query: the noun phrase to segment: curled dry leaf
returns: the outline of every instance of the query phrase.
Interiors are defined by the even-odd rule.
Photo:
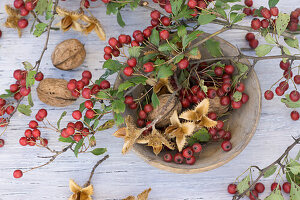
[[[153,148],[153,152],[157,155],[160,153],[163,148],[164,145],[168,147],[168,148],[172,150],[176,149],[174,147],[173,141],[172,143],[164,134],[159,132],[154,126],[151,133],[145,136],[140,136],[142,137],[138,138],[136,142],[140,144],[147,144],[147,146],[151,146]]]
[[[151,190],[151,188],[145,190],[136,197],[132,196],[129,196],[126,198],[122,200],[147,200],[150,192]]]
[[[187,137],[191,136],[192,135],[195,128],[195,126],[194,122],[187,122],[181,123],[178,117],[178,116],[176,109],[170,119],[171,123],[171,125],[170,126],[166,128],[165,132],[172,138],[176,138],[176,142],[179,152],[181,152],[187,142]]]
[[[93,193],[93,186],[91,185],[88,186],[83,188],[79,186],[79,185],[74,182],[74,180],[70,179],[69,184],[70,191],[74,193],[69,197],[69,200],[92,200],[91,196]]]
[[[21,29],[19,28],[18,23],[18,22],[21,17],[19,13],[19,10],[15,9],[8,5],[5,5],[5,10],[8,15],[8,17],[4,25],[8,28],[12,28],[17,29],[19,37],[23,36],[22,35]]]
[[[86,22],[89,24],[85,26],[83,32],[84,33],[87,35],[88,34],[94,30],[96,34],[97,34],[101,41],[106,39],[106,35],[104,30],[98,19],[92,16],[83,15],[81,19],[85,22]]]
[[[179,117],[186,120],[190,121],[194,121],[198,129],[199,128],[204,127],[209,128],[213,127],[217,125],[217,122],[208,118],[207,116],[209,109],[209,101],[208,99],[204,99],[198,104],[196,106],[193,110],[188,110],[182,113],[181,114]]]
[[[147,84],[153,86],[153,90],[156,94],[158,93],[165,88],[169,93],[173,93],[174,91],[169,78],[162,78],[157,81],[156,80],[155,78],[148,78],[146,81]]]

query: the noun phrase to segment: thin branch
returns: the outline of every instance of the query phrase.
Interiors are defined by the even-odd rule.
[[[110,157],[108,156],[110,155],[106,155],[106,156],[97,162],[94,166],[90,174],[90,176],[88,180],[84,185],[84,187],[86,187],[90,185],[91,184],[91,180],[97,167],[103,162]]]

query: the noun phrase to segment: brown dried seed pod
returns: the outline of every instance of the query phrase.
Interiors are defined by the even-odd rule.
[[[77,98],[73,97],[70,91],[68,90],[67,86],[68,82],[63,79],[47,78],[42,80],[39,84],[37,88],[37,93],[40,100],[46,104],[57,107],[64,107],[69,105],[75,102]]]
[[[70,39],[64,41],[57,45],[53,53],[52,54],[52,62],[55,67],[62,70],[70,70],[79,67],[83,62],[86,56],[86,52],[84,46],[79,40],[75,39]]]
[[[173,98],[165,110],[164,109],[163,115],[166,114],[166,116],[164,116],[157,124],[156,122],[156,127],[161,128],[163,128],[169,125],[170,125],[170,117],[171,117],[173,113],[172,111],[177,110],[178,113],[180,113],[182,108],[181,103],[177,101],[177,97]],[[170,94],[164,94],[159,96],[158,97],[158,98],[160,102],[159,106],[157,108],[153,109],[153,111],[148,114],[148,118],[146,118],[150,121],[152,121],[156,119],[162,110],[162,109],[166,103],[167,103],[169,98],[172,95]],[[165,113],[169,113],[167,114]]]
[[[229,106],[224,106],[220,104],[220,98],[221,97],[217,96],[213,99],[209,99],[210,106],[209,107],[209,112],[214,112],[219,116],[227,112],[229,108]]]

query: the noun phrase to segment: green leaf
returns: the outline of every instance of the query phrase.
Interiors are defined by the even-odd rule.
[[[246,73],[248,71],[249,67],[245,64],[239,62],[234,64],[236,65],[236,66],[240,74]]]
[[[231,8],[231,11],[241,10],[247,6],[237,4],[235,6],[234,4]]]
[[[284,46],[283,47],[283,52],[288,55],[292,55],[291,54],[288,48]]]
[[[98,126],[100,122],[99,119],[96,119],[93,124],[92,127],[94,129],[98,127],[96,126]]]
[[[299,174],[300,172],[300,165],[298,166],[293,166],[289,167],[290,171],[295,175]]]
[[[30,105],[20,104],[18,107],[18,111],[23,114],[27,116],[30,116],[32,112],[31,110],[31,106]]]
[[[48,6],[48,0],[39,0],[37,3],[37,4],[35,8],[35,12],[36,10],[37,15],[43,15],[45,11],[46,13]]]
[[[233,95],[234,101],[237,102],[241,100],[242,98],[242,93],[238,91],[236,91]]]
[[[273,191],[269,196],[264,199],[266,200],[284,200],[284,198],[281,193],[280,190],[277,189]]]
[[[217,7],[216,6],[215,11],[220,14],[223,18],[227,19],[227,15],[225,11],[224,10],[224,9]]]
[[[118,88],[118,92],[120,92],[126,90],[131,87],[134,86],[134,83],[128,81],[124,81],[126,82],[121,83]]]
[[[269,8],[275,7],[279,1],[280,0],[269,0],[268,2]]]
[[[35,71],[29,71],[26,78],[26,88],[33,86],[35,82],[35,76],[37,72]]]
[[[135,0],[131,3],[130,4],[131,10],[134,10],[136,7],[137,9],[137,7],[139,4],[141,0]]]
[[[293,48],[299,49],[299,42],[297,38],[296,39],[286,38],[285,36],[284,40],[287,45]]]
[[[182,45],[184,49],[189,45],[189,43],[196,39],[202,32],[198,30],[196,30],[189,34],[184,36],[182,41]]]
[[[188,19],[193,17],[190,15],[194,13],[194,10],[189,8],[187,5],[182,5],[181,7],[181,11],[179,12],[177,16],[174,16],[176,17],[172,19],[177,20],[183,18]]]
[[[105,154],[104,153],[108,150],[105,148],[98,148],[94,149],[90,152],[93,154],[98,156],[99,155]]]
[[[119,8],[123,6],[122,5],[121,3],[114,2],[110,2],[107,4],[107,8],[106,13],[108,15],[113,14],[117,14]]]
[[[35,25],[35,31],[34,29],[33,35],[35,35],[37,37],[41,36],[42,34],[45,30],[45,28],[49,25],[45,23],[39,23]]]
[[[296,102],[292,101],[287,93],[285,96],[285,98],[282,98],[281,101],[283,103],[287,106],[285,107],[292,108],[299,108],[300,106],[300,100],[299,100]]]
[[[106,60],[103,65],[103,69],[104,68],[108,69],[114,72],[115,74],[115,72],[119,72],[123,67],[123,66],[119,61],[110,59],[108,60]]]
[[[96,97],[100,99],[111,99],[111,98],[107,93],[107,91],[101,91],[97,93]]]
[[[290,15],[288,14],[283,13],[279,13],[278,18],[277,18],[275,23],[276,25],[276,31],[279,36],[285,31],[287,27],[290,20]]]
[[[178,15],[178,14],[181,9],[183,2],[183,0],[170,0],[171,5],[172,9],[172,12],[175,16]]]
[[[57,122],[57,127],[60,131],[60,123],[64,116],[65,117],[67,113],[65,110],[61,115],[58,121]]]
[[[237,191],[241,194],[242,193],[246,190],[247,190],[249,186],[250,176],[251,175],[249,175],[245,177],[242,181],[238,183],[237,187]]]
[[[111,119],[111,120],[106,121],[105,123],[98,127],[97,131],[101,131],[106,130],[111,128],[115,125],[115,121]]]
[[[76,157],[78,157],[78,153],[80,148],[82,147],[84,140],[84,138],[82,138],[76,145],[74,149],[74,153]]]
[[[155,107],[159,106],[160,103],[157,95],[155,92],[153,92],[151,98],[152,103],[154,108],[157,108]]]
[[[256,53],[257,56],[262,57],[266,55],[272,50],[274,46],[272,46],[267,44],[263,44],[261,45],[260,45],[255,49]]]
[[[125,26],[125,22],[123,21],[120,11],[120,9],[117,13],[117,21],[120,26],[123,27]]]
[[[27,62],[29,61],[25,61],[21,63],[23,64],[25,69],[28,71],[33,69],[34,68],[31,63]]]
[[[188,52],[191,56],[192,55],[197,56],[199,52],[199,51],[198,47],[196,47],[194,48]]]
[[[186,55],[182,54],[179,54],[181,55],[176,55],[173,61],[174,64],[176,64],[181,61],[184,57]]]
[[[270,176],[274,174],[277,168],[277,165],[275,165],[273,166],[267,170],[264,174],[264,178],[270,177]]]
[[[138,76],[134,77],[128,80],[129,81],[137,85],[140,84],[146,85],[146,82],[147,78],[142,76]]]
[[[80,104],[79,111],[82,112],[86,109],[84,103],[84,102]]]
[[[182,37],[186,35],[187,33],[186,27],[183,25],[182,25],[177,28],[178,32],[177,33],[179,37]]]
[[[276,44],[276,43],[275,39],[271,36],[272,35],[268,33],[265,37],[266,42],[270,44]]]
[[[208,13],[208,12],[203,10],[201,14],[199,15],[198,20],[198,24],[200,25],[204,25],[209,23],[216,19],[216,15]]]
[[[295,158],[295,160],[298,160],[299,162],[300,156],[300,150],[299,150]]]
[[[112,104],[112,108],[114,112],[119,113],[123,113],[125,110],[126,106],[124,102],[120,100],[115,100],[110,104]]]
[[[243,20],[246,16],[243,12],[242,14],[238,14],[234,19],[232,22],[232,24],[234,24]]]
[[[290,196],[290,200],[299,200],[300,198],[300,188],[296,183],[292,181],[291,184]]]
[[[205,42],[205,46],[210,54],[212,55],[210,56],[216,57],[220,57],[222,56],[222,52],[220,47],[220,43],[219,42],[212,39],[210,39]]]
[[[114,116],[115,122],[117,126],[119,126],[123,124],[124,123],[124,119],[122,115],[119,113],[115,113]]]
[[[154,28],[153,30],[152,28],[152,33],[149,39],[152,44],[158,47],[159,45],[160,38],[159,37],[159,32]]]
[[[48,20],[52,18],[53,17],[53,13],[52,9],[53,5],[53,1],[51,0],[48,2],[46,13],[45,19]]]
[[[140,54],[142,47],[138,46],[140,47],[135,46],[133,47],[128,48],[128,52],[131,58],[132,57],[138,58],[140,55]]]
[[[169,52],[174,51],[172,50],[177,49],[176,45],[172,43],[168,42],[170,43],[165,43],[159,46],[158,50],[162,52],[167,52],[165,51]]]
[[[142,65],[151,60],[155,58],[158,54],[159,53],[152,53],[148,54],[144,56],[142,56],[139,58],[139,62],[138,63]]]
[[[60,135],[58,140],[62,142],[69,143],[75,143],[75,142],[71,137],[65,138],[61,136]]]
[[[286,175],[287,181],[291,183],[293,180],[296,184],[300,184],[300,174],[294,174],[291,170],[290,168],[294,168],[295,167],[300,166],[299,162],[295,161],[297,160],[292,160],[292,158],[289,163],[286,166]]]
[[[194,144],[194,143],[201,142],[208,142],[210,139],[210,134],[209,134],[207,129],[205,128],[201,128],[201,129],[194,133],[192,137],[189,139],[188,144],[190,146]]]
[[[28,96],[28,103],[32,108],[34,106],[33,99],[32,101],[32,96],[31,91]]]
[[[171,66],[163,65],[159,67],[157,77],[158,79],[162,78],[166,78],[171,76],[172,74],[173,76],[173,72],[171,68],[172,68]]]
[[[13,94],[10,90],[4,90],[8,93],[6,94],[2,94],[1,93],[0,98],[6,98],[14,96],[14,92]]]

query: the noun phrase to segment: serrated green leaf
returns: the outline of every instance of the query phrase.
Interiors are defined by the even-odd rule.
[[[204,25],[209,23],[216,19],[216,15],[208,13],[208,12],[203,10],[199,16],[198,19],[198,24],[200,25]]]
[[[170,0],[171,8],[172,8],[172,12],[175,16],[178,15],[178,14],[181,9],[183,2],[183,0]]]
[[[117,14],[118,10],[122,5],[121,3],[113,2],[109,2],[107,5],[106,3],[107,7],[106,14],[108,15],[113,14]]]
[[[135,46],[133,47],[128,48],[128,52],[131,58],[132,57],[138,58],[140,55],[140,54],[142,47],[138,46],[140,47]]]
[[[174,50],[174,49],[177,50],[177,48],[175,44],[168,42],[170,43],[165,43],[159,46],[158,50],[162,52],[170,52]]]
[[[112,104],[112,108],[115,113],[123,113],[125,110],[126,106],[124,102],[120,100],[115,100],[110,104]]]
[[[234,24],[243,20],[246,16],[246,14],[242,13],[243,14],[239,14],[235,16],[231,22],[233,24]]]
[[[28,96],[28,103],[32,108],[34,105],[32,98],[32,93],[30,92]]]
[[[82,112],[86,109],[85,106],[84,102],[80,104],[79,111]]]
[[[100,120],[98,119],[96,119],[93,124],[93,126],[92,124],[93,129],[97,128],[98,124],[99,126]]]
[[[106,130],[111,128],[115,125],[115,121],[113,120],[109,120],[105,122],[105,123],[98,127],[97,131],[101,131]]]
[[[269,196],[264,199],[266,200],[284,200],[284,198],[281,193],[280,190],[277,189],[273,191]]]
[[[111,98],[107,93],[106,91],[101,91],[97,93],[96,97],[100,99],[111,99]]]
[[[23,114],[27,116],[30,116],[32,112],[31,110],[31,106],[30,105],[20,104],[18,107],[18,111]]]
[[[37,3],[36,8],[35,6],[35,10],[37,14],[38,15],[43,15],[45,11],[46,13],[48,5],[48,0],[39,0]]]
[[[288,94],[286,94],[284,99],[283,97],[281,100],[282,104],[283,103],[287,106],[285,107],[292,108],[299,108],[300,106],[300,100],[299,100],[295,102],[291,100]]]
[[[241,10],[247,6],[237,4],[235,6],[234,4],[231,8],[231,11]]]
[[[237,191],[241,194],[242,193],[249,188],[250,175],[249,175],[245,177],[242,181],[238,183],[237,187]]]
[[[123,67],[123,66],[119,61],[110,59],[108,60],[106,60],[103,65],[103,68],[105,68],[110,70],[115,73],[115,72],[119,72]]]
[[[136,7],[137,9],[137,7],[139,4],[141,0],[134,0],[134,1],[130,3],[131,10],[134,10]]]
[[[128,80],[129,81],[137,85],[140,84],[141,84],[145,85],[146,83],[147,78],[142,76],[137,76],[135,77],[134,77]]]
[[[153,92],[151,98],[152,104],[155,109],[157,106],[159,106],[160,103],[157,95],[155,92]]]
[[[33,69],[33,68],[32,64],[27,61],[25,61],[21,63],[23,64],[25,69],[28,71]]]
[[[210,39],[205,42],[205,46],[207,49],[211,56],[216,57],[220,57],[222,56],[222,52],[220,47],[220,43],[219,42],[212,39]]]
[[[65,110],[61,115],[58,121],[57,122],[57,127],[60,131],[60,123],[64,116],[65,117],[67,113]]]
[[[133,83],[129,81],[124,81],[126,82],[121,83],[118,88],[118,92],[120,92],[126,90],[131,87],[134,86],[134,83]]]
[[[289,170],[295,175],[299,174],[300,172],[300,165],[298,166],[293,166],[289,167]]]
[[[4,90],[8,93],[6,94],[2,94],[1,93],[0,98],[6,98],[14,96],[14,92],[13,94],[10,90]]]
[[[276,43],[275,39],[271,36],[272,35],[268,33],[265,37],[266,42],[270,44],[276,44]]]
[[[65,138],[61,136],[60,135],[58,140],[62,142],[69,143],[75,143],[75,142],[71,137]]]
[[[163,65],[161,66],[159,66],[158,73],[157,72],[157,77],[158,79],[162,78],[166,78],[171,76],[172,74],[173,76],[173,72],[171,68],[172,68],[171,66]]]
[[[78,153],[80,148],[82,147],[84,140],[84,138],[82,138],[76,145],[74,149],[74,153],[76,157],[78,157]]]
[[[155,28],[153,29],[152,30],[152,34],[151,34],[149,39],[152,44],[158,47],[159,45],[160,38],[159,37],[159,33]]]
[[[290,19],[290,15],[288,14],[283,13],[279,13],[278,18],[277,18],[275,23],[276,25],[276,31],[279,36],[285,31],[289,23]]]
[[[283,48],[283,52],[288,55],[292,55],[291,54],[288,48],[284,46]]]
[[[125,22],[124,22],[120,12],[120,9],[117,13],[117,21],[120,26],[123,27],[125,26]]]
[[[182,25],[177,28],[178,32],[177,33],[179,37],[182,37],[187,34],[187,31],[185,26],[183,25]]]
[[[194,13],[194,10],[189,8],[186,4],[181,6],[181,11],[177,14],[179,15],[175,16],[174,20],[177,20],[183,18],[188,19],[193,17],[190,15]]]
[[[222,8],[217,7],[216,6],[215,11],[221,15],[224,19],[227,19],[227,15],[224,9]],[[225,6],[228,4],[224,4]]]
[[[184,36],[182,42],[183,49],[185,49],[189,44],[191,42],[197,38],[201,33],[203,33],[202,31],[196,30],[189,34]]]
[[[48,20],[52,18],[53,17],[53,13],[52,9],[53,5],[53,1],[51,0],[48,2],[46,13],[45,19]]]
[[[265,178],[269,177],[274,174],[277,168],[277,165],[275,165],[271,167],[264,173],[264,178]]]
[[[184,58],[184,54],[179,54],[181,55],[178,55],[174,58],[173,63],[176,64],[182,60]]]
[[[300,174],[295,175],[290,169],[291,167],[300,166],[299,162],[298,162],[295,160],[290,160],[290,161],[286,166],[286,177],[287,181],[291,183],[293,180],[296,184],[300,184]]]
[[[293,180],[291,183],[290,198],[290,200],[299,200],[300,198],[300,188]]]
[[[299,49],[299,42],[297,38],[296,39],[286,38],[285,36],[284,40],[287,45],[293,48]]]
[[[45,30],[45,28],[49,25],[45,23],[39,23],[35,25],[35,31],[34,29],[33,35],[35,35],[37,37],[41,36],[42,34]]]
[[[261,44],[263,45],[260,45],[255,49],[256,53],[257,56],[262,57],[266,55],[272,50],[274,46],[266,44]]]
[[[117,126],[119,126],[123,124],[124,123],[124,119],[122,115],[119,113],[115,113],[114,116],[115,122]]]
[[[35,71],[30,71],[27,73],[26,80],[26,88],[33,86],[35,82],[35,76],[37,72]]]
[[[94,149],[90,152],[93,154],[98,156],[99,155],[105,154],[104,153],[108,150],[105,148],[98,148]]]
[[[242,93],[238,91],[236,91],[233,95],[234,101],[237,102],[241,100],[242,98]]]
[[[190,138],[188,142],[189,146],[190,146],[197,142],[208,142],[210,139],[210,134],[209,134],[207,129],[205,128],[201,128],[201,129],[194,133],[192,137]]]
[[[280,0],[269,0],[268,2],[269,8],[275,7],[279,1]]]

